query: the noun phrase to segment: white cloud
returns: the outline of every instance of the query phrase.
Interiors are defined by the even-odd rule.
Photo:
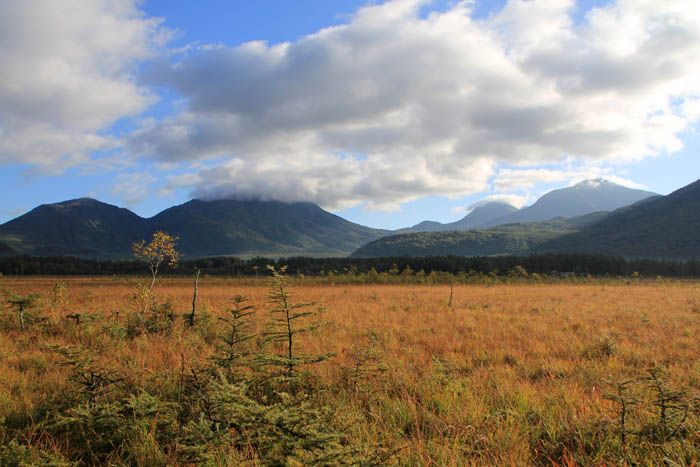
[[[597,166],[588,166],[584,167],[568,167],[557,169],[526,168],[522,169],[501,169],[495,177],[493,183],[493,189],[497,192],[505,193],[519,192],[528,192],[539,184],[573,185],[582,181],[603,178],[614,183],[631,188],[645,189],[646,187],[630,180],[614,174],[611,168],[604,168]]]
[[[158,179],[152,175],[145,173],[122,173],[116,176],[111,190],[111,194],[120,198],[124,201],[127,206],[131,206],[139,204],[149,197],[155,191],[155,187],[158,186]]]
[[[201,198],[218,198],[234,194],[239,198],[290,200],[312,200],[322,205],[341,208],[356,204],[358,200],[366,200],[368,209],[390,211],[398,208],[398,202],[412,200],[442,190],[467,193],[482,191],[491,173],[490,167],[482,167],[483,161],[470,161],[472,165],[465,168],[465,175],[470,174],[466,184],[460,180],[447,180],[434,175],[419,165],[426,162],[419,159],[406,161],[414,171],[406,168],[401,175],[396,173],[396,168],[383,157],[375,157],[371,161],[330,155],[309,153],[304,159],[290,159],[283,163],[267,160],[254,165],[238,158],[215,167],[202,170],[196,173],[172,177],[169,184],[171,188],[186,186],[197,186],[193,196]],[[444,184],[453,183],[453,187]]]
[[[39,2],[0,0],[0,137],[0,163],[25,163],[46,172],[59,173],[67,167],[90,164],[94,151],[114,149],[119,144],[116,138],[103,131],[120,118],[140,114],[155,98],[146,88],[137,85],[134,75],[136,62],[150,58],[167,37],[167,32],[159,26],[159,19],[145,18],[136,5],[136,0],[75,0]]]
[[[529,188],[537,181],[553,182],[577,180],[582,173],[600,175],[600,163],[623,163],[681,148],[679,133],[697,120],[700,91],[700,10],[687,1],[622,0],[612,5],[590,11],[584,23],[575,25],[570,18],[573,0],[510,1],[501,12],[481,22],[470,19],[469,1],[424,17],[418,12],[424,2],[401,0],[363,8],[345,25],[328,28],[290,43],[272,44],[253,42],[234,47],[208,47],[190,50],[173,63],[160,63],[149,72],[148,82],[171,87],[186,101],[185,111],[159,121],[149,121],[129,139],[130,152],[170,161],[188,161],[228,156],[228,163],[197,173],[196,196],[260,196],[291,200],[306,199],[335,208],[368,201],[373,208],[388,208],[428,194],[460,196],[485,190],[499,165],[528,166],[576,161],[583,170],[501,170],[493,183],[498,191]]]
[[[522,207],[530,201],[532,200],[526,196],[511,194],[493,194],[467,206],[457,206],[450,209],[453,214],[458,215],[462,217],[468,214],[478,207],[485,205],[492,202],[500,202],[509,204],[518,208]]]
[[[157,19],[145,17],[136,0],[71,0],[41,3],[0,0],[0,164],[20,162],[44,172],[59,173],[69,166],[119,172],[138,157],[147,158],[163,195],[190,186],[195,196],[207,197],[231,196],[314,201],[333,209],[364,203],[371,209],[395,209],[402,203],[429,195],[456,197],[485,192],[530,199],[536,183],[569,183],[600,176],[631,186],[630,181],[614,176],[611,169],[647,157],[681,149],[680,135],[700,118],[700,8],[685,0],[623,0],[589,11],[583,22],[573,23],[574,0],[510,0],[503,9],[484,20],[471,19],[471,1],[459,2],[445,11],[421,12],[428,0],[394,0],[360,9],[345,25],[331,27],[288,43],[253,42],[234,46],[193,45],[169,51],[162,48],[169,35]],[[165,86],[176,94],[175,113],[159,119],[143,118],[138,129],[122,137],[110,133],[109,127],[121,118],[141,115],[155,99],[153,86]],[[132,201],[144,196],[117,182],[116,192]],[[146,73],[137,79],[137,67],[150,60]]]
[[[477,207],[482,206],[491,202],[501,202],[509,204],[518,208],[522,207],[530,200],[525,196],[510,194],[493,194],[495,195],[490,195],[485,198],[484,199],[470,205],[467,209],[472,210]]]

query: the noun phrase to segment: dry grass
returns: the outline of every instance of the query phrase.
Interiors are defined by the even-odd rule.
[[[447,306],[449,286],[383,285],[349,286],[294,283],[293,293],[298,300],[315,301],[326,309],[323,328],[304,338],[303,349],[310,353],[334,352],[337,357],[314,368],[329,401],[348,416],[351,439],[359,445],[381,442],[400,449],[395,460],[405,465],[501,465],[605,463],[619,461],[614,406],[603,397],[611,389],[605,382],[640,376],[653,365],[667,368],[671,384],[696,391],[700,386],[700,282],[675,283],[455,286],[452,308]],[[6,325],[0,333],[0,418],[15,424],[69,389],[67,369],[58,365],[58,358],[46,349],[47,344],[77,344],[101,350],[105,363],[119,369],[132,384],[152,391],[175,390],[183,363],[188,368],[209,357],[217,330],[215,316],[225,310],[232,296],[243,293],[259,310],[255,319],[259,330],[263,324],[267,289],[264,281],[203,278],[199,285],[200,307],[210,315],[209,324],[194,332],[179,324],[171,333],[147,334],[130,339],[104,331],[104,323],[122,323],[134,305],[135,279],[79,279],[66,279],[68,300],[60,309],[46,312],[50,317],[42,332],[23,332]],[[191,301],[191,280],[167,278],[156,287],[159,300],[169,299],[179,313],[188,313]],[[19,294],[36,293],[46,295],[58,278],[17,279],[0,279],[0,287]],[[700,450],[700,434],[690,433],[680,461],[689,463]],[[78,312],[89,320],[79,326],[65,320],[65,314]],[[356,368],[366,372],[357,380],[351,378]],[[372,358],[357,355],[370,349]],[[12,320],[7,311],[2,321]]]

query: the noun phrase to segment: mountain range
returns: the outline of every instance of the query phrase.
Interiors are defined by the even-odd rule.
[[[459,230],[410,233],[386,236],[364,245],[352,253],[351,257],[406,257],[445,256],[449,255],[464,256],[514,255],[532,253],[537,247],[563,235],[573,233],[585,226],[598,221],[608,214],[601,212],[569,219],[559,218],[550,221],[503,225],[487,229]]]
[[[468,214],[463,218],[455,222],[449,223],[441,223],[433,221],[424,221],[412,227],[398,230],[392,233],[396,234],[422,232],[428,232],[475,229],[491,226],[494,221],[498,219],[503,218],[518,211],[516,207],[504,202],[493,201],[476,207]]]
[[[443,224],[437,222],[425,221],[407,229],[398,230],[393,233],[430,232],[494,227],[501,225],[515,223],[546,221],[560,217],[571,218],[595,212],[611,211],[650,197],[659,195],[653,192],[625,187],[603,179],[594,179],[584,181],[570,187],[554,190],[544,195],[530,206],[519,209],[509,204],[501,202],[493,202],[477,207],[462,219],[455,222]]]
[[[585,226],[577,231],[551,240],[541,245],[538,251],[549,252],[561,252],[594,253],[628,257],[674,259],[700,258],[700,180],[665,196],[653,197],[614,211],[598,222]]]
[[[561,218],[549,221],[512,223],[480,230],[416,233],[387,236],[376,240],[356,250],[351,256],[360,257],[455,255],[492,255],[546,253],[588,253],[621,256],[630,258],[683,259],[700,258],[700,180],[666,196],[651,196],[609,213],[604,211],[567,219]]]
[[[158,229],[179,237],[178,248],[186,257],[233,255],[247,256],[270,255],[344,256],[360,246],[382,235],[386,232],[352,223],[326,211],[311,203],[286,203],[274,201],[256,201],[224,200],[210,201],[194,200],[168,209],[149,219],[142,218],[131,211],[88,198],[83,198],[38,207],[23,215],[0,226],[0,240],[9,250],[6,254],[16,253],[43,256],[64,255],[105,258],[128,258],[131,254],[131,245],[136,241],[150,237]]]
[[[700,181],[667,196],[626,188],[604,180],[592,180],[548,193],[530,206],[519,210],[505,203],[489,202],[479,206],[461,220],[447,224],[425,222],[411,228],[392,232],[367,227],[350,222],[311,203],[229,199],[208,201],[195,199],[165,210],[151,218],[143,218],[129,210],[86,198],[39,206],[31,211],[0,226],[0,255],[69,256],[112,259],[130,258],[132,244],[138,240],[147,239],[157,230],[164,230],[178,237],[178,249],[188,258],[231,255],[240,256],[356,256],[493,255],[547,252],[579,252],[641,257],[682,259],[700,256]],[[411,230],[421,227],[429,232]]]

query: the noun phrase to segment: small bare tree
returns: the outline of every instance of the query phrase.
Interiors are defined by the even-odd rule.
[[[191,313],[188,318],[188,323],[190,327],[194,326],[195,322],[195,315],[197,307],[198,287],[198,283],[201,271],[200,269],[197,269],[194,276],[193,298],[192,303],[192,309]]]
[[[152,240],[148,243],[143,240],[132,245],[132,250],[135,257],[140,260],[146,263],[152,275],[152,279],[148,291],[150,293],[154,286],[161,267],[164,263],[174,268],[182,255],[175,249],[177,238],[163,231],[158,231],[153,234]]]

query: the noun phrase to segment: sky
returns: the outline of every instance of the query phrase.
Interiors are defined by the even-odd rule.
[[[476,203],[496,199],[527,206],[545,192],[594,177],[666,194],[696,180],[700,171],[700,4],[694,0],[474,0],[390,0],[384,1],[328,0],[65,0],[41,3],[0,0],[0,182],[4,195],[0,204],[0,223],[40,205],[85,196],[126,207],[145,217],[195,197],[311,201],[354,222],[380,228],[400,228],[428,219],[447,222],[462,218]]]

